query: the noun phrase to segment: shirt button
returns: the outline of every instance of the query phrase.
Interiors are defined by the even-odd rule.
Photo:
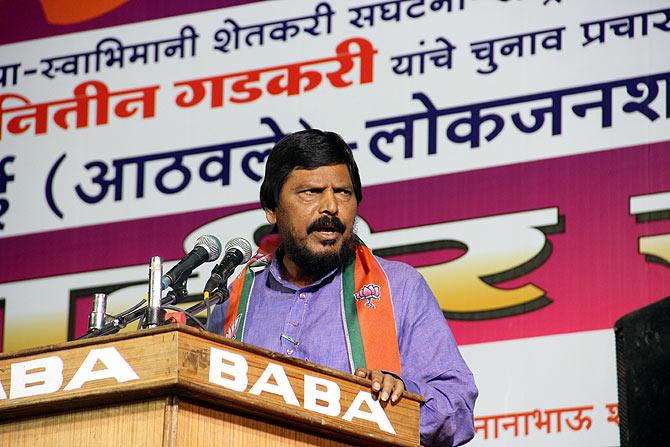
[[[294,352],[294,350],[290,348],[286,350],[286,352],[288,355],[292,355]]]
[[[304,300],[306,297],[307,296],[303,293],[302,292],[299,296],[301,300],[302,299]]]

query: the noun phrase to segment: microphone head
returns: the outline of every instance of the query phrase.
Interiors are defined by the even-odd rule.
[[[219,239],[212,235],[203,235],[196,240],[195,247],[201,247],[205,249],[208,253],[208,257],[206,262],[210,262],[218,259],[221,254],[222,248],[221,241],[220,243]]]
[[[226,243],[225,250],[227,252],[233,249],[239,250],[243,255],[243,259],[240,263],[245,263],[249,261],[252,255],[252,247],[250,243],[245,239],[241,237],[237,237],[230,240]]]

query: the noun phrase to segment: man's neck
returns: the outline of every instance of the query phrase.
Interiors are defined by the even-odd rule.
[[[280,264],[282,272],[282,275],[286,281],[300,288],[302,288],[314,283],[320,278],[315,275],[311,275],[307,273],[294,262],[286,255],[282,257]]]

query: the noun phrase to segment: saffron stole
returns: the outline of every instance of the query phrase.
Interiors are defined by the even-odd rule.
[[[356,257],[343,271],[340,292],[341,312],[347,344],[349,362],[352,374],[357,368],[386,371],[401,375],[401,368],[399,348],[389,282],[385,272],[369,248],[360,242],[356,249]],[[269,266],[272,259],[272,253],[261,247],[231,285],[230,300],[224,326],[224,337],[244,341],[245,322],[256,275]]]

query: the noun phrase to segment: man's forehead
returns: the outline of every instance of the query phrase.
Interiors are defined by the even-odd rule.
[[[332,183],[352,185],[352,181],[348,167],[345,163],[340,164],[322,166],[315,168],[295,167],[289,174],[286,180],[286,183],[300,183],[304,182],[323,183]]]

